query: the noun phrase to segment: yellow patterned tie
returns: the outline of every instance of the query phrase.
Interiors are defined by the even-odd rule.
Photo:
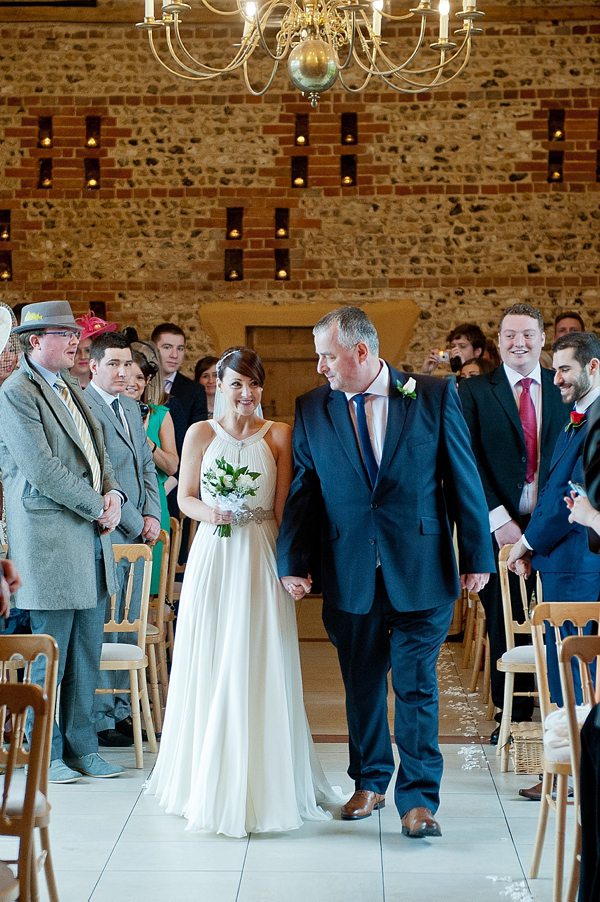
[[[83,445],[85,453],[92,471],[93,481],[93,487],[97,492],[101,492],[102,484],[102,479],[99,461],[94,446],[89,428],[83,416],[75,403],[71,394],[66,384],[61,378],[57,378],[55,384],[68,409],[72,416]]]

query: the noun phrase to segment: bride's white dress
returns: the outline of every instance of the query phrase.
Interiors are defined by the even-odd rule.
[[[318,802],[339,805],[341,800],[328,783],[316,755],[304,709],[295,608],[278,580],[275,557],[276,523],[274,518],[232,527],[232,537],[220,538],[213,525],[200,521],[187,563],[180,602],[173,664],[159,755],[145,791],[156,795],[167,812],[185,816],[189,829],[205,829],[232,837],[242,837],[251,832],[286,831],[300,827],[303,819],[316,820],[332,817]],[[255,435],[238,443],[213,419],[214,438],[203,457],[202,474],[221,456],[237,468],[244,465],[260,473],[256,496],[246,498],[246,507],[272,512],[276,479],[276,464],[264,436],[272,424],[268,421]],[[215,500],[205,494],[202,499],[211,506]]]

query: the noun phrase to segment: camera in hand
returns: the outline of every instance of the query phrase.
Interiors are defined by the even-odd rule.
[[[137,403],[139,403],[139,407],[142,418],[145,419],[148,415],[150,411],[149,405],[141,401]]]

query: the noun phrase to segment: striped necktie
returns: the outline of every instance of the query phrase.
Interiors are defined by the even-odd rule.
[[[89,428],[85,419],[75,403],[71,394],[65,382],[60,378],[56,378],[55,385],[59,392],[73,418],[78,433],[81,439],[85,453],[91,468],[93,480],[93,489],[100,493],[102,486],[102,479],[99,461],[94,446]]]

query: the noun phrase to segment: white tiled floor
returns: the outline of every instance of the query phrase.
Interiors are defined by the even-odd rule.
[[[440,734],[459,738],[442,746],[445,764],[439,820],[444,834],[441,839],[411,840],[402,836],[391,793],[387,808],[362,822],[342,822],[336,812],[331,822],[306,824],[300,830],[284,835],[258,835],[242,841],[186,832],[184,820],[164,814],[154,799],[143,796],[142,785],[154,759],[146,753],[144,771],[132,769],[133,752],[110,751],[106,756],[129,767],[124,777],[105,781],[85,779],[73,785],[51,787],[52,818],[51,837],[61,902],[159,902],[184,899],[196,902],[399,902],[550,902],[552,886],[553,816],[549,817],[549,830],[539,880],[526,880],[539,805],[519,798],[517,789],[537,781],[533,778],[501,773],[494,748],[480,741],[478,731],[488,736],[494,724],[484,723],[480,697],[468,697],[461,688],[468,674],[457,669],[461,648],[446,646],[440,664],[441,703]],[[344,742],[318,743],[318,750],[330,780],[349,792],[352,788],[346,773],[346,746]],[[6,839],[0,845],[0,857],[8,857]],[[47,899],[42,877],[42,900]]]

